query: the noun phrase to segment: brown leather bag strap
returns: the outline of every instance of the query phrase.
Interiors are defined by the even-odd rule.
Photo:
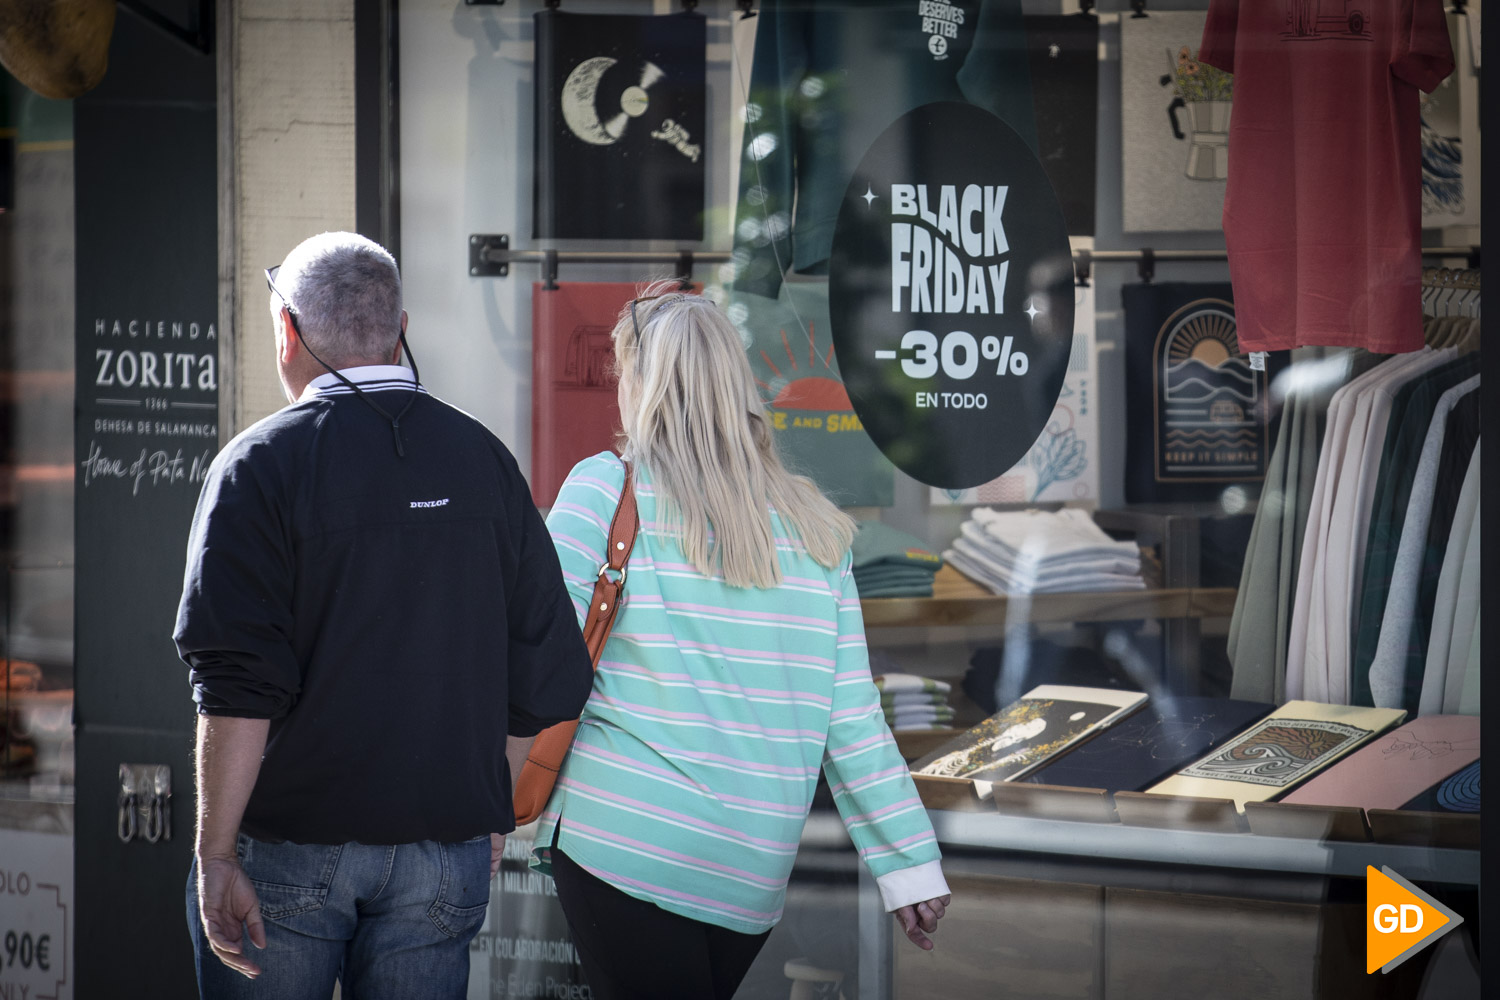
[[[639,528],[639,520],[633,480],[633,467],[627,462],[625,466],[625,477],[620,498],[607,538],[606,563],[600,567],[584,628],[584,637],[594,664],[598,662],[616,617],[628,574],[627,566]]]
[[[599,570],[584,627],[584,635],[592,663],[596,667],[615,620],[626,582],[627,565],[640,527],[631,466],[627,462],[621,496],[608,534],[606,561]],[[535,820],[545,807],[553,788],[556,777],[570,749],[579,721],[575,718],[549,727],[534,739],[517,781],[513,801],[517,824],[524,824]]]

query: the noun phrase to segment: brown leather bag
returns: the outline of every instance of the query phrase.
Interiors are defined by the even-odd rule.
[[[628,561],[640,526],[633,486],[633,471],[628,462],[621,497],[609,531],[606,565],[600,567],[584,628],[584,638],[595,669],[612,629],[626,582]],[[513,804],[517,826],[536,820],[545,807],[562,764],[571,747],[578,724],[576,719],[552,725],[536,736],[516,783]],[[611,571],[619,576],[611,578]]]

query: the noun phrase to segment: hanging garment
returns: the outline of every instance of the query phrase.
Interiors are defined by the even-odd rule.
[[[1481,712],[1480,625],[1477,620],[1471,638],[1471,646],[1465,671],[1463,687],[1459,695],[1456,711],[1461,714],[1478,716]],[[1474,540],[1474,544],[1477,550],[1478,540],[1476,531]]]
[[[1474,545],[1472,566],[1468,560],[1471,535],[1478,535],[1480,447],[1476,442],[1459,496],[1436,590],[1430,634],[1418,711],[1423,716],[1444,711],[1445,697],[1451,680],[1456,691],[1461,689],[1472,635],[1477,624],[1480,590],[1478,583],[1478,544]],[[1450,671],[1457,676],[1450,679]]]
[[[1099,70],[1099,22],[1097,17],[1072,14],[1026,16],[1024,20],[1038,143],[1038,155],[1059,200],[1070,235],[1094,235],[1095,228],[1096,152],[1098,129],[1097,87]]]
[[[1368,673],[1372,697],[1380,707],[1403,707],[1415,712],[1420,694],[1420,676],[1413,678],[1406,669],[1411,658],[1409,645],[1415,630],[1419,641],[1425,639],[1425,628],[1416,628],[1420,577],[1425,559],[1429,527],[1448,415],[1461,398],[1479,388],[1477,375],[1443,393],[1435,407],[1412,480],[1411,490],[1396,557],[1393,563],[1389,589],[1374,656]]]
[[[1376,493],[1369,522],[1359,607],[1354,624],[1354,656],[1351,664],[1350,695],[1351,704],[1374,705],[1369,684],[1369,667],[1374,659],[1391,582],[1391,574],[1399,545],[1412,485],[1411,471],[1415,469],[1437,401],[1448,389],[1479,373],[1479,357],[1471,354],[1458,357],[1402,387],[1393,401],[1386,439],[1382,447]]]
[[[1353,588],[1352,572],[1357,550],[1355,535],[1361,535],[1372,499],[1374,480],[1367,457],[1372,446],[1378,449],[1386,434],[1390,402],[1400,385],[1442,363],[1441,354],[1427,350],[1391,359],[1352,384],[1330,406],[1331,433],[1325,452],[1329,464],[1318,482],[1323,502],[1317,514],[1318,530],[1309,534],[1316,544],[1303,547],[1303,570],[1310,570],[1306,603],[1299,601],[1298,610],[1305,610],[1307,631],[1304,644],[1297,648],[1301,655],[1303,683],[1300,693],[1292,692],[1290,696],[1347,704]]]
[[[873,0],[854,6],[843,0],[761,0],[748,98],[759,114],[746,126],[735,221],[735,276],[729,284],[734,293],[750,292],[775,301],[785,271],[825,273],[838,211],[852,169],[892,122],[915,107],[938,101],[968,102],[996,115],[1036,149],[1036,129],[1020,0],[954,0],[940,4],[942,16],[924,16],[910,0]]]
[[[1381,352],[1413,351],[1422,347],[1419,320],[1421,169],[1419,91],[1432,91],[1455,67],[1441,0],[1406,0],[1339,17],[1319,16],[1328,4],[1212,0],[1199,60],[1234,74],[1228,181],[1222,220],[1240,317],[1240,344],[1247,351],[1271,351],[1303,345],[1362,346]]]
[[[1233,669],[1231,693],[1236,698],[1279,703],[1286,700],[1287,659],[1301,557],[1330,401],[1334,393],[1349,381],[1374,367],[1381,359],[1360,349],[1341,352],[1325,359],[1313,356],[1310,350],[1293,353],[1291,366],[1272,386],[1273,397],[1281,380],[1289,383],[1271,467],[1256,514],[1229,632],[1228,653]]]
[[[1327,635],[1329,623],[1325,613],[1324,559],[1327,551],[1327,536],[1333,528],[1333,510],[1341,475],[1345,473],[1345,456],[1350,449],[1351,426],[1361,392],[1387,378],[1396,377],[1413,363],[1410,359],[1395,359],[1361,374],[1332,395],[1327,412],[1327,425],[1319,455],[1306,531],[1301,550],[1287,658],[1286,697],[1327,700]],[[1364,443],[1362,430],[1358,446]]]

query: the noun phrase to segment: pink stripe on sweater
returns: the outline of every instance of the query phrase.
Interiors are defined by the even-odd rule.
[[[603,557],[600,553],[581,541],[569,535],[557,532],[551,532],[554,541],[566,542],[577,548],[592,559],[603,562]]]
[[[794,624],[799,624],[823,627],[831,627],[828,619],[766,612],[757,612],[719,606],[670,601],[663,604],[669,609],[718,614],[738,618]]]
[[[834,795],[846,792],[852,792],[871,784],[899,773],[907,772],[908,768],[903,764],[889,769],[846,782],[835,784],[829,789]]]
[[[685,787],[693,788],[721,801],[793,815],[803,815],[807,811],[803,806],[755,799],[715,792],[711,787],[681,772],[643,763],[626,756],[581,742],[576,741],[570,753],[583,757],[618,763],[627,769],[659,776]]]
[[[621,486],[604,481],[595,477],[585,476],[579,476],[569,480],[574,483],[587,484],[597,486],[618,499],[621,490]]]
[[[893,742],[887,733],[878,733],[856,743],[841,747],[836,750],[830,749],[829,756],[835,760],[839,759],[865,747],[885,741]]]
[[[750,871],[703,859],[624,836],[614,831],[606,831],[569,819],[565,826],[565,830],[586,832],[600,838],[610,845],[625,845],[639,849],[650,855],[655,855],[686,863],[696,867],[740,877],[770,888],[779,888],[785,883],[782,879],[763,876]]]
[[[750,734],[783,737],[810,738],[821,739],[827,735],[821,731],[802,729],[782,729],[768,728],[752,723],[735,722],[704,713],[680,712],[626,702],[596,693],[591,702],[607,705],[648,718],[701,722],[709,723]]]
[[[593,522],[607,534],[609,529],[609,524],[600,516],[592,510],[581,505],[564,502],[555,502],[552,508],[553,511],[565,511],[577,514]]]
[[[920,803],[920,799],[916,797],[911,797],[870,812],[862,814],[849,815],[844,817],[845,824],[849,825],[859,821],[874,820],[892,812]]]
[[[622,638],[639,642],[653,642],[668,643],[682,647],[729,656],[740,656],[832,667],[837,662],[833,659],[801,654],[787,653],[771,650],[750,650],[721,646],[717,644],[683,640],[671,634],[631,633],[614,632],[611,638]]]
[[[650,670],[642,666],[611,660],[601,660],[598,665],[600,670],[607,668],[614,672],[646,676],[663,681],[692,683],[696,687],[741,694],[750,697],[768,697],[799,698],[830,706],[833,700],[825,696],[793,690],[750,688],[744,688],[737,684],[697,679],[686,673],[666,673]]]
[[[861,849],[859,853],[863,856],[878,851],[897,851],[905,847],[929,840],[935,840],[934,834],[930,829],[888,844],[877,844]]]
[[[712,753],[669,748],[652,743],[647,744],[664,757],[681,757],[686,759],[737,766],[753,771],[757,771],[769,774],[779,774],[809,778],[815,776],[819,770],[818,766],[800,768],[768,764],[761,762]]]
[[[782,842],[752,836],[741,831],[705,822],[701,817],[690,816],[662,808],[659,804],[644,802],[588,785],[569,777],[564,777],[559,780],[566,787],[575,788],[610,802],[642,809],[649,815],[660,816],[678,820],[700,830],[723,834],[727,837],[772,850],[795,852],[799,844]]]

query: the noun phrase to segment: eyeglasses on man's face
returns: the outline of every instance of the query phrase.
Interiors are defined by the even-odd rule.
[[[281,299],[285,307],[294,314],[298,311],[286,294],[276,285],[275,281],[282,265],[278,264],[264,270],[269,290]]]

